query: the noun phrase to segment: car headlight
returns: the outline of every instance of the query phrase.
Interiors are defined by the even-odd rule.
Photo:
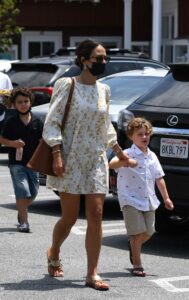
[[[117,123],[118,129],[119,130],[125,131],[127,128],[127,126],[129,122],[134,116],[134,114],[126,109],[122,110],[119,112],[118,119]]]

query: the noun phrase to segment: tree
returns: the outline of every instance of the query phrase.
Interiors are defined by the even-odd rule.
[[[15,18],[19,14],[20,10],[16,7],[17,1],[18,0],[0,0],[0,53],[5,52],[9,50],[13,42],[12,40],[13,36],[14,36],[21,33],[22,29],[21,27],[17,26]]]

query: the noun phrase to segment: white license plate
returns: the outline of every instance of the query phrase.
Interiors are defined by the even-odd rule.
[[[162,138],[161,137],[160,152],[160,156],[165,157],[170,157],[174,158],[187,159],[188,157],[188,140],[182,139],[181,139]]]

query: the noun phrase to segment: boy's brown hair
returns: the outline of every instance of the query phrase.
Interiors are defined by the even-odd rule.
[[[144,127],[146,130],[147,134],[152,135],[153,132],[152,125],[149,121],[144,118],[136,117],[137,118],[133,118],[128,124],[126,131],[126,133],[129,138],[132,137],[133,134],[136,129],[139,129]]]
[[[18,95],[21,95],[29,98],[32,106],[33,102],[34,102],[34,95],[30,89],[26,88],[16,88],[12,90],[10,95],[9,100],[11,104],[14,104]]]

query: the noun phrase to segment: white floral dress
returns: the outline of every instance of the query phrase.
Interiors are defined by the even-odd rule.
[[[108,112],[110,91],[108,86],[98,82],[93,85],[87,85],[79,83],[74,77],[75,85],[70,109],[63,133],[61,133],[61,124],[71,84],[71,78],[61,78],[56,82],[53,93],[48,114],[45,121],[43,133],[43,137],[48,144],[52,147],[58,144],[63,144],[62,150],[66,169],[63,179],[60,177],[48,176],[47,181],[47,187],[56,189],[60,192],[76,194],[82,194],[105,193],[108,191],[108,164],[106,154],[107,148],[115,145],[117,141],[117,135],[111,123],[110,117]]]

